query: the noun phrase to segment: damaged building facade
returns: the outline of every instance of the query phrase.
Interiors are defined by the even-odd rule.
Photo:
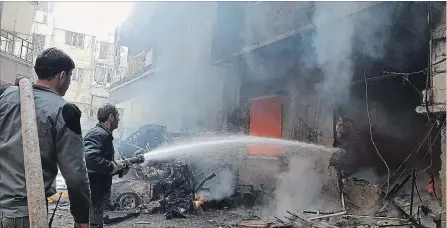
[[[447,193],[446,188],[446,166],[447,162],[446,153],[446,125],[445,121],[446,103],[447,96],[446,89],[447,84],[446,80],[446,8],[445,3],[441,3],[435,2],[431,9],[436,15],[439,15],[440,19],[433,22],[433,16],[428,19],[432,20],[431,24],[429,50],[429,60],[430,66],[428,71],[425,90],[423,90],[423,97],[422,104],[415,109],[419,113],[427,116],[428,123],[437,124],[441,126],[439,131],[441,140],[441,159],[442,165],[441,172],[442,188],[442,193],[444,197]],[[445,209],[446,211],[445,198],[443,201],[443,213],[442,217],[445,218],[446,214]],[[444,220],[443,226],[446,225]]]
[[[54,12],[57,6],[57,2],[40,2],[36,12],[32,26],[32,38],[35,45],[33,56],[34,61],[41,52],[47,48],[56,47],[64,51],[72,57],[77,67],[73,71],[71,84],[64,98],[78,106],[83,114],[81,118],[81,124],[84,134],[97,123],[97,109],[109,101],[108,88],[112,83],[118,80],[115,68],[116,63],[123,59],[122,63],[119,67],[125,74],[127,56],[126,47],[121,47],[124,51],[119,55],[115,56],[115,45],[113,31],[109,34],[101,34],[97,35],[87,34],[79,29],[75,31],[65,28],[56,20]],[[38,76],[34,75],[35,79]]]
[[[432,200],[441,195],[440,182],[446,179],[440,177],[441,163],[445,163],[445,158],[441,160],[441,135],[445,135],[445,31],[445,3],[347,2],[298,2],[242,2],[238,3],[219,3],[213,41],[213,60],[216,65],[227,68],[225,93],[227,99],[226,112],[229,122],[246,126],[245,132],[255,136],[276,137],[346,149],[344,172],[355,175],[381,186],[389,186],[399,182],[414,169],[419,170],[421,184],[438,189],[430,192]],[[281,151],[252,150],[244,166],[256,170],[267,170],[264,176],[274,172],[279,164],[259,157],[278,155]],[[240,178],[253,181],[253,177],[248,175]],[[419,115],[426,109],[430,110],[428,115]]]
[[[33,49],[33,45],[31,33],[32,22],[39,2],[28,1],[24,2],[5,2],[1,1],[0,4],[0,78],[0,84],[6,84],[13,83],[18,74],[32,78],[33,74],[32,55]]]
[[[364,180],[379,203],[379,196],[371,186],[379,186],[386,191],[410,178],[414,170],[418,172],[417,183],[426,203],[438,214],[440,198],[444,195],[440,188],[442,177],[440,173],[445,157],[441,160],[442,140],[445,135],[445,19],[445,3],[386,2],[219,2],[202,4],[164,3],[138,3],[132,15],[117,33],[119,44],[129,46],[129,71],[133,73],[110,86],[110,98],[122,111],[124,137],[145,124],[155,123],[167,126],[168,131],[188,131],[193,133],[208,130],[224,130],[248,135],[291,140],[344,149],[346,153],[342,157],[344,175]],[[237,172],[238,182],[253,185],[265,192],[274,192],[278,186],[276,173],[299,166],[308,167],[302,163],[282,160],[284,148],[260,146],[253,142],[246,152]],[[205,14],[191,13],[199,11]]]

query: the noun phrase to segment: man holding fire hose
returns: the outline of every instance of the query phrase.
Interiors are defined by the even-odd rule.
[[[97,115],[99,123],[87,133],[84,139],[85,151],[85,158],[87,166],[90,183],[92,205],[90,209],[90,223],[91,227],[103,227],[103,217],[105,205],[110,196],[113,175],[119,175],[120,178],[127,173],[132,163],[140,163],[144,162],[144,158],[142,155],[129,159],[119,160],[115,161],[114,156],[115,152],[113,144],[113,137],[112,132],[118,128],[119,118],[119,113],[115,106],[106,103],[103,107],[99,108]]]
[[[48,198],[56,193],[53,184],[57,176],[59,167],[68,189],[71,212],[74,218],[75,226],[85,228],[89,227],[90,190],[85,161],[80,122],[81,112],[74,104],[69,103],[62,98],[65,94],[70,84],[72,72],[75,67],[73,60],[64,52],[55,48],[51,48],[44,51],[37,57],[34,68],[38,78],[33,87],[39,142],[42,166],[42,171],[45,190],[45,194]],[[0,220],[0,228],[25,228],[29,227],[27,196],[24,163],[24,157],[21,126],[21,116],[20,93],[18,86],[0,87]]]

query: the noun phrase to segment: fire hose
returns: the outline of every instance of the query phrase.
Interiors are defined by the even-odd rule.
[[[129,158],[125,158],[121,160],[120,159],[120,164],[121,162],[123,168],[120,171],[115,174],[120,178],[124,176],[124,171],[130,169],[131,165],[144,163],[145,159],[143,155],[136,155],[136,156]]]
[[[28,207],[29,215],[29,223],[31,228],[44,228],[48,227],[45,193],[44,188],[39,142],[36,119],[35,104],[32,85],[29,79],[23,78],[19,80],[20,94],[21,124],[22,132],[22,136],[24,159],[24,165]]]

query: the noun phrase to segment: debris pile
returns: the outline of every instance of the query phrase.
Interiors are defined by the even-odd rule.
[[[203,202],[203,199],[198,199],[197,193],[200,191],[206,191],[210,189],[203,189],[203,184],[207,181],[215,177],[214,173],[207,178],[199,182],[193,174],[192,169],[188,162],[181,160],[174,160],[154,163],[149,166],[142,167],[136,171],[136,177],[137,176],[152,183],[152,194],[149,204],[142,205],[144,213],[165,213],[166,219],[179,218],[186,218],[186,213],[196,213],[202,203],[198,203],[194,201]]]
[[[160,170],[164,171],[166,177],[154,183],[152,193],[152,201],[157,201],[159,206],[159,207],[152,208],[152,212],[165,212],[166,219],[179,218],[186,218],[185,212],[195,213],[196,208],[193,204],[196,182],[197,182],[192,174],[190,166],[186,162],[176,161],[177,162],[161,164]]]
[[[440,221],[439,214],[433,211],[440,211],[439,204],[434,197],[430,196],[428,191],[421,191],[417,190],[416,172],[414,171],[401,181],[393,185],[387,193],[383,192],[379,186],[368,183],[368,181],[351,177],[344,178],[340,182],[341,211],[330,212],[314,211],[307,210],[307,211],[296,212],[286,211],[288,215],[282,218],[274,217],[276,222],[288,227],[355,227],[359,228],[404,226],[421,228],[430,227],[440,227]],[[266,225],[257,227],[271,227]]]

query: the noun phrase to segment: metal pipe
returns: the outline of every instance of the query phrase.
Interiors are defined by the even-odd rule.
[[[414,194],[414,190],[416,182],[416,169],[413,169],[412,180],[411,192],[410,205],[410,212],[409,214],[411,218],[413,214],[413,210]]]
[[[342,211],[342,212],[335,213],[321,216],[309,218],[309,220],[310,220],[320,219],[327,218],[335,216],[340,216],[346,214],[346,211]]]
[[[24,162],[25,178],[26,182],[27,198],[30,228],[47,228],[48,225],[45,195],[40,151],[38,133],[37,128],[35,107],[33,91],[31,81],[27,78],[22,78],[19,82],[20,92],[21,118],[22,138],[23,144]]]

